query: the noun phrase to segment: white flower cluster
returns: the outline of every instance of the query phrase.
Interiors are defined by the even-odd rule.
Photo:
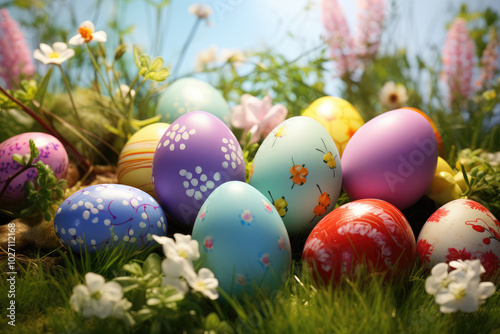
[[[134,325],[134,320],[128,311],[132,305],[127,299],[123,297],[123,293],[122,286],[116,282],[106,282],[104,277],[94,273],[90,272],[85,275],[85,285],[81,284],[74,287],[72,296],[70,298],[69,303],[75,311],[80,313],[85,317],[90,317],[95,316],[102,319],[109,317],[121,319],[130,325]]]
[[[440,311],[443,313],[451,313],[459,310],[465,312],[475,312],[485,301],[489,297],[495,292],[495,285],[490,282],[480,282],[480,275],[486,271],[481,264],[480,260],[459,260],[448,263],[440,263],[433,267],[431,271],[431,276],[426,279],[425,286],[427,293],[435,296],[435,302],[440,305]],[[456,269],[449,272],[450,267]]]
[[[166,257],[162,263],[162,270],[165,275],[162,285],[168,285],[176,287],[181,293],[185,294],[188,290],[188,284],[195,292],[200,292],[210,299],[214,300],[218,298],[219,294],[217,290],[218,285],[218,281],[214,276],[213,272],[206,268],[202,268],[196,273],[192,262],[200,258],[198,241],[192,240],[190,235],[184,235],[177,233],[174,235],[175,241],[171,238],[153,235],[154,240],[163,246],[163,250]]]
[[[192,240],[190,235],[174,234],[174,239],[163,236],[152,236],[162,246],[166,257],[160,264],[160,257],[156,254],[152,254],[147,258],[152,260],[151,264],[156,261],[157,265],[149,265],[158,268],[145,271],[136,262],[127,265],[123,268],[134,276],[116,277],[114,281],[106,282],[103,276],[90,272],[85,275],[85,284],[80,284],[74,287],[69,302],[72,308],[86,318],[95,316],[102,319],[112,317],[120,319],[130,325],[141,322],[145,315],[157,314],[158,309],[167,308],[175,309],[178,302],[184,299],[190,288],[192,292],[199,292],[213,300],[219,298],[218,287],[218,281],[211,270],[202,267],[196,274],[192,261],[199,259],[199,246],[197,240]],[[141,288],[145,294],[147,305],[134,305],[140,310],[132,315],[129,311],[133,304],[124,297],[124,293],[133,290],[140,292]],[[121,285],[125,285],[125,289]]]

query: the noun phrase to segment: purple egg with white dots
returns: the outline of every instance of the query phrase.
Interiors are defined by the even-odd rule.
[[[165,236],[167,229],[167,222],[165,214],[158,202],[146,192],[130,186],[118,184],[100,184],[90,186],[76,192],[70,196],[59,206],[54,219],[54,225],[55,231],[61,242],[67,247],[78,253],[83,252],[86,247],[89,253],[93,253],[97,250],[107,246],[111,246],[119,244],[130,244],[134,247],[150,247],[156,244],[153,240],[152,235]]]
[[[152,175],[154,188],[159,202],[165,210],[174,220],[183,225],[189,227],[193,225],[199,210],[208,196],[220,185],[229,181],[245,181],[246,175],[245,166],[242,149],[234,135],[228,127],[214,115],[203,111],[194,111],[183,115],[173,122],[160,140],[153,158]]]

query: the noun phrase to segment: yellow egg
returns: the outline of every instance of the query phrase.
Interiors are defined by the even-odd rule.
[[[166,123],[156,123],[147,126],[136,132],[127,142],[123,148],[118,159],[117,172],[118,182],[138,188],[148,193],[156,198],[152,181],[152,167],[153,157],[159,141],[170,125]]]
[[[359,112],[347,101],[338,97],[326,96],[315,100],[301,115],[313,118],[322,124],[326,129],[334,141],[341,156],[348,142],[353,135],[364,123],[364,122]]]
[[[455,173],[446,161],[442,157],[438,157],[437,165],[434,177],[429,190],[427,196],[440,205],[443,205],[460,197],[462,193],[462,190],[457,182],[455,178]]]

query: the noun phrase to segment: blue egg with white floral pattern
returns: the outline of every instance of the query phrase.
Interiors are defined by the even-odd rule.
[[[281,287],[290,273],[291,261],[291,249],[289,237],[285,226],[279,214],[269,200],[257,190],[246,183],[238,181],[230,181],[221,185],[212,192],[200,209],[194,224],[192,237],[199,242],[200,252],[200,265],[213,271],[219,282],[219,286],[227,293],[237,297],[245,294],[252,295],[261,290],[273,291]]]
[[[62,244],[70,248],[75,252],[80,253],[86,250],[91,253],[107,246],[126,245],[133,247],[151,247],[157,244],[153,240],[152,235],[165,236],[167,229],[167,221],[164,211],[155,199],[147,193],[139,189],[130,186],[118,184],[98,184],[81,189],[70,196],[59,206],[54,219],[54,225],[55,231]]]

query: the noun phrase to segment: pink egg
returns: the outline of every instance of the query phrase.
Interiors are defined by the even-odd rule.
[[[448,262],[459,259],[463,260],[480,259],[486,270],[485,276],[492,276],[500,267],[500,223],[489,210],[479,203],[469,199],[457,199],[446,204],[433,213],[424,225],[418,237],[417,246],[417,254],[421,264],[430,269],[436,264],[442,262]]]
[[[436,138],[431,125],[424,117],[410,110],[398,109],[381,114],[374,118],[358,129],[346,146],[341,159],[344,188],[352,199],[374,198],[384,200],[394,205],[401,210],[406,208],[413,204],[425,194],[431,183],[436,169],[438,153]]]
[[[65,178],[68,165],[68,155],[63,145],[58,139],[51,135],[45,133],[35,132],[30,132],[17,135],[6,140],[0,144],[0,190],[3,188],[9,176],[12,176],[23,167],[12,159],[13,154],[19,154],[22,156],[30,152],[29,143],[29,139],[33,139],[39,151],[39,157],[35,162],[40,160],[51,167],[55,175],[58,179]],[[5,193],[1,199],[2,204],[9,204],[21,201],[24,197],[25,192],[23,187],[26,181],[33,180],[37,175],[37,170],[34,168],[30,168],[15,178],[9,185]]]

